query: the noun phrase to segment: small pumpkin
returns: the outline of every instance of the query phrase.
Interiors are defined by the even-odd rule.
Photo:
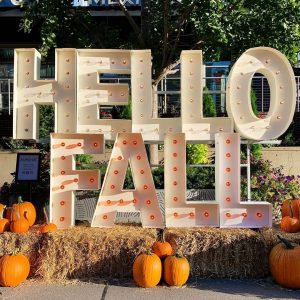
[[[284,287],[291,288],[300,289],[300,246],[291,243],[282,237],[278,236],[281,242],[272,248],[269,258],[269,264],[271,273],[276,282]]]
[[[160,259],[156,254],[149,252],[141,254],[135,258],[133,265],[133,278],[135,282],[138,286],[146,288],[150,288],[156,286],[159,282],[161,278],[162,272],[162,264]]]
[[[167,284],[171,286],[181,286],[185,284],[188,279],[190,271],[190,268],[189,263],[186,258],[177,254],[175,254],[167,257],[164,262],[164,279]]]
[[[4,218],[3,217],[3,212],[5,208],[5,206],[1,209],[0,214],[0,233],[2,233],[9,230],[10,226],[10,223],[8,219]]]
[[[290,215],[288,216],[283,217],[281,221],[280,226],[283,231],[291,233],[295,233],[299,231],[300,229],[300,220],[294,217],[293,212],[292,203],[291,205],[291,200],[287,200],[289,201],[290,213]]]
[[[282,218],[290,215],[290,205],[292,206],[293,214],[294,217],[300,220],[300,198],[298,199],[292,199],[286,200],[283,202],[281,210],[282,214]]]
[[[13,253],[12,255],[7,255],[3,256],[0,260],[0,285],[6,287],[11,287],[16,286],[25,281],[29,274],[30,270],[30,265],[29,261],[27,257],[21,254],[17,254]]]
[[[18,212],[21,218],[24,217],[28,220],[29,226],[31,226],[35,223],[36,217],[36,212],[35,208],[31,202],[23,202],[21,197],[18,197],[18,202],[17,204],[13,204],[13,209],[11,213],[11,220],[15,218],[15,213]],[[25,215],[26,213],[26,217]]]
[[[43,209],[43,212],[45,220],[45,224],[41,225],[39,229],[41,233],[44,233],[53,232],[57,231],[57,227],[56,224],[52,223],[49,223],[48,217],[46,211],[45,206]]]
[[[21,217],[18,211],[13,211],[13,219],[10,224],[10,228],[11,232],[18,233],[24,233],[28,232],[29,228],[29,223],[25,217]],[[26,217],[26,212],[25,215]]]
[[[165,241],[165,231],[166,230],[162,229],[159,234],[160,238],[160,241],[155,241],[152,247],[153,252],[161,258],[164,258],[170,255],[172,255],[173,251],[172,247],[169,242]]]

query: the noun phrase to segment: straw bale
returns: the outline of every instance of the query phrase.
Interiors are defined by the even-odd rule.
[[[268,275],[268,255],[265,242],[259,232],[249,229],[232,229],[210,228],[193,228],[189,229],[185,228],[183,229],[169,229],[166,234],[166,239],[171,243],[178,253],[184,255],[190,262],[192,276],[203,277],[236,278],[259,278]]]
[[[31,268],[30,276],[34,276],[39,265],[41,259],[40,255],[41,251],[41,243],[43,236],[35,231],[31,231],[25,234],[19,234],[7,232],[1,234],[0,239],[0,257],[11,254],[14,252],[21,253],[27,256],[30,262]]]
[[[149,249],[156,239],[156,229],[145,229],[135,226],[116,225],[115,227],[106,229],[102,228],[75,227],[71,229],[63,230],[48,235],[44,241],[43,259],[36,275],[40,276],[45,280],[73,278],[98,277],[131,277],[131,270],[134,258],[139,254]]]
[[[294,243],[299,244],[300,244],[300,232],[294,233],[289,233],[283,232],[280,228],[278,224],[277,224],[270,228],[265,228],[259,229],[259,231],[262,237],[265,241],[267,249],[268,254],[274,246],[280,242],[278,238],[278,234],[279,235]]]
[[[9,254],[17,250],[28,256],[31,264],[31,278],[37,278],[47,281],[62,281],[69,279],[103,278],[103,279],[131,277],[133,260],[139,254],[151,248],[154,242],[158,237],[158,231],[154,229],[144,229],[139,226],[125,225],[117,225],[112,228],[93,228],[81,226],[42,235],[38,233],[33,229],[26,234],[18,234],[7,232],[0,235],[0,257],[5,254]],[[268,256],[272,247],[278,243],[277,234],[280,234],[293,242],[300,243],[300,233],[294,234],[283,233],[276,225],[274,228],[266,228],[257,230],[245,229],[197,228],[179,228],[167,229],[165,234],[166,240],[171,243],[176,252],[187,257],[191,266],[191,276],[196,277],[235,278],[260,278],[268,275]]]

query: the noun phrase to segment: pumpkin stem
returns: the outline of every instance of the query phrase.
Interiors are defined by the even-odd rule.
[[[46,210],[45,205],[43,208],[43,213],[46,224],[50,223],[49,222],[48,216]]]
[[[161,229],[159,229],[158,236],[158,240],[163,243],[165,242],[165,228]]]
[[[13,256],[17,255],[18,251],[17,249],[14,249],[11,255],[12,256]]]
[[[288,200],[290,212],[290,217],[293,218],[293,211],[291,201],[291,199]]]
[[[12,208],[12,212],[14,212],[17,218],[18,219],[16,220],[20,220],[21,216],[20,218],[20,214],[13,206]],[[17,221],[15,220],[14,219],[13,217],[13,220],[14,221]],[[27,220],[27,219],[25,216],[26,220]]]
[[[3,219],[4,209],[5,211],[6,206],[4,206],[1,211],[0,214],[0,219]]]
[[[147,255],[152,255],[154,253],[152,251],[148,249],[146,252]]]
[[[17,203],[22,203],[23,201],[22,200],[22,196],[18,196],[17,201],[19,202]]]
[[[294,246],[287,240],[281,236],[279,235],[277,235],[277,236],[282,243],[284,243],[285,247],[288,249],[294,249]]]
[[[182,258],[183,256],[181,254],[177,253],[176,252],[174,256],[177,258]]]

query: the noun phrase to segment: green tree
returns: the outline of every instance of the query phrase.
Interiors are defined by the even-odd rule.
[[[39,129],[40,127],[39,136],[41,138],[49,138],[50,133],[53,132],[54,132],[54,107],[50,105],[40,105],[39,108],[39,114],[40,120]]]
[[[26,33],[30,33],[34,27],[40,32],[41,44],[39,50],[44,58],[51,54],[53,57],[53,48],[58,47],[83,48],[130,48],[134,42],[134,39],[131,39],[131,34],[126,32],[120,25],[110,25],[106,24],[105,20],[101,21],[97,21],[93,19],[89,11],[84,7],[73,7],[73,0],[28,0],[21,3],[24,11],[24,15],[20,23],[20,29]]]
[[[119,5],[132,28],[132,34],[126,34],[122,25],[109,26],[100,22],[95,22],[87,8],[73,8],[71,0],[29,0],[23,3],[24,15],[20,25],[22,30],[29,33],[34,26],[40,30],[42,43],[41,48],[42,54],[46,55],[53,47],[79,47],[150,48],[153,56],[153,67],[154,85],[157,85],[161,78],[178,64],[181,49],[202,49],[205,59],[217,59],[229,51],[233,60],[248,48],[259,46],[269,46],[282,51],[293,63],[300,48],[300,31],[299,27],[300,13],[300,2],[295,0],[259,0],[253,1],[235,0],[231,1],[213,0],[143,0],[141,21],[133,18],[128,12],[123,0],[118,0]]]
[[[203,116],[206,117],[216,117],[217,115],[215,105],[213,99],[213,97],[207,92],[209,91],[207,87],[204,87],[203,92],[204,90],[203,99]]]
[[[256,46],[267,46],[275,48],[284,53],[292,62],[296,60],[296,56],[300,46],[300,32],[299,28],[300,10],[300,2],[293,0],[262,0],[252,1],[236,0],[232,1],[216,0],[160,0],[143,0],[142,22],[141,27],[137,30],[137,24],[132,25],[142,48],[145,46],[152,49],[155,83],[159,82],[161,78],[179,62],[179,57],[181,49],[202,49],[206,60],[213,59],[218,59],[229,51],[231,55],[231,59],[234,60],[247,49]],[[121,7],[126,11],[122,0],[118,0]],[[133,24],[132,18],[127,14],[128,21]]]

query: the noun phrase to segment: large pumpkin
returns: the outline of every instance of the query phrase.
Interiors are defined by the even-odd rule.
[[[19,198],[17,204],[13,204],[13,209],[11,213],[11,221],[13,220],[17,220],[16,212],[18,212],[20,214],[21,218],[24,217],[26,218],[29,224],[29,226],[31,226],[35,223],[36,217],[36,212],[35,208],[31,202],[21,202],[23,201]]]
[[[160,259],[156,254],[148,252],[149,253],[141,254],[137,256],[133,264],[133,278],[136,283],[138,286],[148,288],[156,286],[159,282],[161,278],[162,272],[162,264]]]
[[[3,286],[7,287],[12,286],[16,286],[23,282],[28,277],[30,269],[30,264],[26,256],[25,256],[21,254],[14,255],[7,255],[3,256],[0,260],[0,285]]]
[[[283,202],[281,210],[282,214],[282,218],[286,216],[290,216],[290,204],[289,204],[290,202],[292,207],[293,213],[293,217],[294,217],[300,220],[300,199],[290,199],[292,200],[287,200]]]
[[[286,240],[281,237],[278,238],[282,241],[272,248],[269,258],[269,262],[270,268],[271,273],[276,282],[284,287],[291,288],[300,289],[300,246],[298,245],[292,244]]]
[[[189,276],[190,268],[189,264],[186,258],[178,255],[177,254],[175,255],[169,256],[165,259],[164,264],[164,279],[168,285],[173,286],[181,286],[185,284],[188,279]]]

